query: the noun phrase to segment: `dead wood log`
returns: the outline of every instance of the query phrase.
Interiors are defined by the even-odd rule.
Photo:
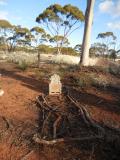
[[[53,137],[55,140],[56,136],[57,128],[59,124],[57,123],[61,123],[60,122],[62,118],[60,115],[54,123],[53,126]]]
[[[76,101],[69,95],[66,96],[70,99],[68,100],[71,100],[75,105],[75,106],[79,108],[81,112],[81,115],[84,121],[87,125],[90,125],[96,128],[100,131],[101,131],[101,136],[104,135],[105,132],[103,128],[92,120],[86,108],[82,106],[79,105],[77,101]]]
[[[44,95],[42,94],[41,96],[42,100],[41,98],[42,102],[39,100],[39,97],[36,97],[36,99],[39,105],[46,110],[50,111],[50,110],[54,111],[58,111],[59,106],[58,108],[58,106],[53,108],[51,105],[49,105]]]
[[[10,121],[10,120],[3,116],[1,117],[5,123],[6,127],[6,130],[10,129],[8,128],[13,128],[13,125]]]
[[[48,145],[53,145],[58,143],[62,143],[63,141],[63,143],[67,142],[78,141],[83,141],[98,140],[103,138],[100,136],[94,136],[79,138],[62,138],[51,140],[40,139],[40,138],[35,135],[34,134],[33,139],[36,143]]]
[[[40,108],[45,109],[49,111],[50,109],[48,107],[44,106],[42,102],[39,100],[39,95],[37,98],[36,96],[37,103],[42,107]]]
[[[29,157],[30,159],[30,156],[35,152],[32,150],[30,151],[29,151],[23,156],[22,156],[20,160],[28,160]]]
[[[81,114],[81,116],[86,124],[89,125],[89,123],[86,118],[84,114],[83,108],[77,103],[79,102],[77,102],[69,95],[67,95],[67,97],[79,110]]]
[[[43,102],[47,107],[53,111],[57,111],[58,107],[58,106],[53,108],[51,105],[49,105],[46,99],[47,95],[46,98],[42,93]]]
[[[41,132],[41,136],[43,136],[45,127],[48,120],[52,113],[53,112],[49,112],[43,123],[42,129]]]
[[[91,125],[92,126],[96,128],[98,128],[99,132],[100,130],[102,134],[105,133],[104,129],[102,128],[104,127],[102,127],[96,123],[95,124],[94,119],[93,121],[90,117],[90,115],[85,107],[82,108],[84,113],[87,120]]]

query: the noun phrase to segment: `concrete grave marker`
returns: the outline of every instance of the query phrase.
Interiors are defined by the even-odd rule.
[[[49,85],[49,95],[57,95],[61,94],[62,89],[62,85],[60,81],[60,76],[56,74],[55,74],[53,75],[52,75],[50,79],[51,81]]]

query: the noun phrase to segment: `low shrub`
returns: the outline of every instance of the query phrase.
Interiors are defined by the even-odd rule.
[[[72,73],[74,74],[69,75],[69,78],[72,84],[76,86],[84,87],[88,87],[91,86],[92,82],[92,79],[90,75],[86,73],[82,73],[78,74],[74,73],[76,74]]]
[[[120,75],[120,65],[114,64],[109,65],[109,66],[108,70],[109,68],[109,73],[113,74],[114,75]]]
[[[25,61],[20,61],[18,64],[17,68],[18,68],[23,71],[25,71],[29,66],[29,64]]]

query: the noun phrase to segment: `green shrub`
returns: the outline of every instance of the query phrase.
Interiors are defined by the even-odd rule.
[[[120,75],[120,65],[117,65],[114,64],[110,65],[108,69],[109,69],[109,73],[113,74],[114,75]]]
[[[21,61],[20,63],[19,61],[18,67],[20,70],[25,71],[29,66],[27,62],[25,61]]]
[[[91,76],[89,74],[85,73],[75,74],[74,73],[70,75],[69,79],[71,80],[72,84],[78,86],[83,87],[87,87],[91,86],[92,80]]]

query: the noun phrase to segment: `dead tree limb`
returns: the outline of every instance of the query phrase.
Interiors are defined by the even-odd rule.
[[[40,107],[49,111],[50,109],[47,107],[43,105],[43,104],[39,99],[39,97],[36,97],[37,102],[40,106]]]
[[[45,134],[44,133],[44,130],[47,122],[49,118],[50,117],[52,112],[49,112],[43,123],[42,130],[41,131],[41,135]]]
[[[62,118],[60,115],[54,123],[53,126],[53,136],[54,140],[56,138],[57,126],[59,125],[58,122],[59,124]]]
[[[33,150],[28,152],[27,151],[26,155],[22,156],[23,157],[19,160],[29,160],[27,159],[31,157],[30,156],[35,152]]]
[[[86,108],[82,106],[79,105],[78,102],[77,102],[69,95],[66,96],[76,105],[74,106],[78,107],[80,109],[82,117],[85,123],[90,125],[94,127],[99,129],[100,130],[102,135],[105,133],[104,129],[99,125],[97,124],[91,119],[89,114]]]
[[[65,143],[63,142],[77,141],[83,141],[96,140],[101,139],[101,136],[94,136],[79,138],[62,138],[51,140],[46,140],[38,138],[35,134],[33,138],[33,139],[36,143],[49,145],[53,145],[57,143],[63,143],[61,142]]]
[[[69,95],[67,95],[68,99],[78,108],[81,114],[81,116],[86,124],[89,125],[89,123],[86,118],[84,114],[83,108]]]

